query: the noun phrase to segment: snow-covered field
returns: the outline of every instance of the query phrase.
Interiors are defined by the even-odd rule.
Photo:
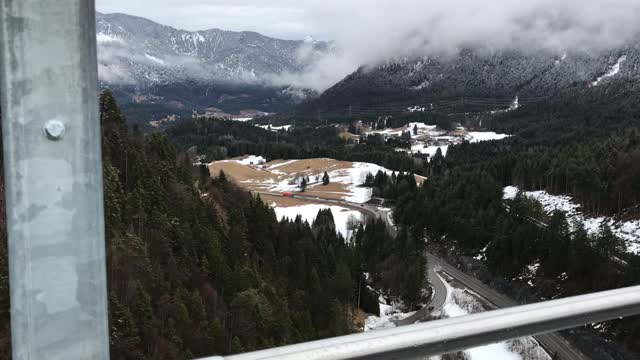
[[[585,216],[580,210],[581,205],[574,203],[570,196],[553,195],[543,191],[531,191],[529,192],[523,192],[523,195],[539,202],[546,213],[550,214],[557,210],[565,212],[571,228],[576,229],[581,223],[588,233],[594,235],[598,234],[603,224],[608,224],[614,233],[625,241],[629,252],[636,254],[640,254],[640,220],[621,222],[609,217],[599,217],[595,218]],[[504,189],[504,199],[514,199],[520,191],[517,187],[509,186]]]
[[[372,194],[372,189],[360,186],[365,182],[367,174],[375,175],[379,170],[391,175],[393,171],[371,163],[338,161],[333,159],[278,160],[266,163],[264,158],[257,156],[247,156],[245,157],[211,163],[209,167],[212,174],[217,174],[222,170],[239,184],[250,190],[274,193],[299,192],[302,178],[308,178],[306,192],[302,195],[315,196],[361,204],[370,201]],[[330,178],[329,186],[323,186],[321,180],[326,170]],[[416,175],[416,182],[421,183],[425,178]]]
[[[346,188],[346,192],[342,199],[349,202],[362,204],[371,200],[372,193],[372,189],[360,186],[365,182],[366,176],[370,173],[374,175],[379,171],[392,175],[393,171],[377,165],[369,163],[357,162],[353,162],[351,167],[332,170],[327,172],[330,178],[332,183],[342,184]],[[297,185],[291,185],[289,180],[284,180],[270,187],[270,191],[280,192],[297,190]],[[307,189],[307,193],[316,189],[322,190],[322,184],[319,182],[311,182]],[[324,173],[321,171],[317,172],[310,170],[308,175],[312,180]],[[289,164],[296,161],[292,159]],[[275,168],[279,167],[277,164]]]
[[[406,126],[401,128],[395,129],[376,130],[365,133],[368,134],[379,134],[388,137],[400,137],[403,132],[410,131],[412,144],[411,149],[397,149],[395,150],[414,154],[427,154],[432,158],[435,154],[439,148],[445,157],[449,147],[467,141],[471,143],[476,143],[484,141],[501,140],[511,136],[506,134],[498,134],[494,132],[468,131],[464,128],[460,127],[453,131],[446,131],[438,128],[434,125],[429,125],[422,123],[410,123]]]
[[[467,135],[467,139],[468,139],[470,143],[476,143],[485,141],[500,140],[510,137],[510,135],[504,134],[498,134],[494,132],[468,132]]]
[[[312,224],[320,210],[330,209],[333,215],[337,233],[342,234],[345,240],[349,240],[352,234],[354,229],[349,229],[349,222],[352,221],[362,222],[364,218],[363,214],[357,211],[338,206],[332,206],[317,204],[312,204],[290,207],[280,207],[275,204],[271,204],[279,221],[287,218],[293,221],[298,215],[302,217],[302,220]]]

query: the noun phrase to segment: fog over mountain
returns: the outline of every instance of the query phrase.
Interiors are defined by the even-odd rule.
[[[470,48],[492,55],[498,52],[516,50],[528,53],[542,52],[559,56],[566,52],[580,52],[588,54],[595,54],[622,46],[634,40],[640,29],[640,2],[635,0],[534,0],[518,2],[503,0],[478,1],[470,0],[435,1],[389,0],[377,1],[375,7],[363,0],[332,1],[330,6],[316,2],[310,9],[316,28],[326,24],[326,32],[342,51],[340,55],[317,63],[316,73],[335,74],[337,78],[342,78],[348,69],[362,65],[377,65],[390,59],[414,58],[419,57],[441,58],[456,55],[461,49]]]
[[[477,1],[471,0],[431,1],[403,0],[396,1],[386,0],[377,1],[374,7],[365,0],[339,1],[334,0],[295,2],[279,0],[265,4],[256,0],[245,0],[241,4],[225,5],[216,1],[204,3],[197,0],[179,1],[161,0],[153,2],[153,9],[148,13],[176,24],[185,25],[211,20],[211,27],[217,27],[216,20],[232,27],[250,29],[268,33],[276,27],[289,29],[288,36],[302,39],[307,35],[318,35],[322,38],[334,41],[338,51],[303,59],[305,71],[300,71],[300,64],[285,61],[285,66],[267,66],[257,71],[270,70],[270,80],[279,85],[291,84],[321,91],[331,86],[362,65],[376,65],[394,59],[455,56],[461,49],[469,48],[492,54],[506,50],[517,50],[534,53],[542,51],[552,55],[561,55],[567,51],[590,53],[613,49],[634,40],[640,29],[640,0],[561,0],[534,0],[523,2],[504,0]],[[229,69],[225,63],[216,63],[216,69],[248,81],[255,77],[236,56]],[[299,45],[279,43],[279,50],[291,58]],[[118,6],[139,12],[145,1],[133,5],[109,3],[109,9]],[[184,68],[196,73],[202,68],[187,59]],[[117,67],[108,73],[102,69],[106,77],[120,77]],[[281,9],[284,20],[276,20],[274,9]],[[189,21],[198,10],[200,14],[197,21]],[[196,32],[206,38],[210,31]],[[218,58],[231,54],[220,51]],[[149,64],[154,65],[154,60],[146,59]],[[113,54],[104,52],[103,58]],[[222,14],[228,15],[223,21]]]
[[[362,65],[377,65],[390,59],[452,56],[463,48],[481,49],[491,53],[514,49],[530,52],[544,51],[554,55],[575,51],[591,53],[616,48],[633,40],[640,29],[640,0],[534,0],[519,2],[504,0],[460,0],[438,1],[402,0],[378,0],[373,7],[371,2],[363,0],[340,1],[336,0],[312,0],[301,2],[286,0],[271,1],[267,4],[258,0],[245,0],[230,5],[222,1],[176,0],[160,0],[152,2],[140,1],[134,4],[111,2],[102,6],[110,9],[120,7],[125,11],[140,12],[144,9],[155,17],[177,26],[186,26],[211,21],[211,27],[216,27],[216,21],[237,29],[249,29],[268,34],[274,32],[301,39],[308,35],[334,41],[340,50],[314,62],[305,73],[293,72],[283,77],[282,81],[324,90]],[[192,20],[199,13],[198,20]]]
[[[101,81],[109,84],[146,86],[189,80],[205,83],[210,82],[235,82],[249,84],[269,84],[274,76],[285,72],[293,74],[302,72],[312,60],[328,50],[328,43],[310,41],[290,41],[271,38],[252,32],[234,32],[215,29],[193,32],[177,29],[159,24],[146,19],[122,14],[110,14],[106,15],[97,13],[97,37],[99,48],[99,69]]]

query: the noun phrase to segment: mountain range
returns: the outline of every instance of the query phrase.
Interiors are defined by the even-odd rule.
[[[122,14],[108,14],[96,13],[96,20],[100,80],[102,88],[110,88],[125,107],[137,104],[163,113],[171,112],[171,108],[188,111],[217,107],[230,112],[251,109],[266,111],[277,111],[290,105],[306,95],[309,91],[291,87],[279,78],[284,75],[303,72],[318,57],[332,51],[332,44],[311,39],[296,41],[275,39],[252,32],[234,32],[215,29],[193,32],[165,26],[143,18]],[[143,116],[152,115],[148,112],[143,112]],[[135,111],[127,114],[135,117]]]
[[[386,62],[376,65],[364,65],[321,94],[307,89],[292,86],[285,81],[286,75],[301,74],[312,70],[319,58],[338,54],[346,49],[337,49],[335,43],[316,41],[311,39],[295,41],[270,38],[254,32],[234,32],[215,29],[192,32],[165,26],[146,19],[122,14],[98,14],[96,23],[99,54],[99,69],[101,85],[113,91],[130,121],[146,123],[164,118],[168,115],[190,116],[191,112],[215,108],[213,113],[285,112],[293,108],[296,114],[327,112],[345,112],[351,107],[400,106],[426,106],[430,103],[455,98],[473,97],[491,99],[550,97],[569,92],[573,96],[582,93],[602,93],[605,98],[616,89],[636,89],[640,76],[640,41],[618,48],[588,52],[541,52],[521,47],[508,50],[481,51],[476,49],[463,49],[452,55],[396,59],[392,53]]]
[[[635,89],[640,83],[640,48],[637,44],[593,53],[571,52],[556,54],[530,52],[522,50],[515,50],[486,53],[464,49],[454,56],[396,60],[372,67],[362,67],[326,91],[322,95],[302,107],[311,112],[344,110],[351,106],[368,107],[383,104],[393,104],[397,106],[426,106],[430,103],[450,99],[479,98],[489,102],[493,99],[537,98],[558,96],[568,92],[574,95],[578,93],[602,93],[604,97],[615,89]]]
[[[134,84],[141,87],[184,80],[205,81],[227,81],[265,83],[271,76],[303,71],[313,58],[329,50],[330,44],[309,39],[302,41],[281,40],[264,36],[254,32],[234,32],[215,29],[192,32],[165,26],[143,18],[120,14],[105,14],[97,13],[97,38],[100,49],[100,70],[101,80],[110,84]]]

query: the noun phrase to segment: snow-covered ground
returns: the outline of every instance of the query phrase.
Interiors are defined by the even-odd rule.
[[[467,133],[467,137],[470,143],[476,143],[485,141],[500,140],[510,137],[510,135],[504,134],[498,134],[494,132],[490,132],[486,131],[488,132],[469,132]]]
[[[437,126],[418,122],[410,123],[404,127],[396,129],[373,130],[364,134],[379,134],[388,137],[400,137],[402,133],[407,131],[411,134],[412,144],[411,149],[399,148],[395,150],[402,152],[406,152],[412,154],[427,154],[432,158],[435,154],[439,148],[446,157],[449,147],[467,141],[474,143],[485,141],[501,140],[511,136],[504,134],[498,134],[494,132],[472,131],[470,132],[461,126],[454,131],[447,131],[437,128]],[[517,97],[511,108],[513,110],[518,108]]]
[[[370,173],[375,176],[378,171],[381,171],[391,175],[393,171],[371,163],[354,162],[350,168],[344,168],[327,171],[332,183],[339,183],[345,186],[346,190],[342,199],[349,202],[361,204],[368,202],[372,196],[372,189],[360,186],[365,182],[366,176]],[[290,177],[273,184],[266,184],[268,191],[277,192],[294,192],[298,190],[298,185],[296,182],[292,183]],[[309,177],[311,181],[307,187],[307,191],[312,190],[316,188],[321,189],[321,182],[315,182],[314,179],[323,175],[323,171],[315,171],[312,169],[305,171],[304,175]],[[277,173],[279,168],[302,160],[290,160],[283,164],[278,164],[268,168],[270,170]]]
[[[165,65],[165,61],[161,59],[151,55],[145,53],[145,57],[150,60],[156,63],[161,65]]]
[[[254,191],[274,193],[298,193],[303,178],[307,180],[306,193],[298,195],[317,196],[327,199],[342,200],[354,203],[361,204],[368,202],[372,196],[372,189],[362,186],[365,182],[367,174],[377,175],[378,170],[391,175],[393,171],[371,163],[341,161],[325,158],[293,160],[277,160],[266,163],[264,157],[256,156],[247,156],[239,158],[213,162],[209,164],[209,170],[213,175],[223,171],[240,185],[249,190]],[[323,186],[322,178],[326,170],[330,179],[328,186]],[[426,178],[415,175],[416,183],[421,184]]]
[[[100,44],[117,42],[121,43],[125,42],[121,39],[104,33],[98,33],[96,36],[97,42]]]
[[[378,300],[379,302],[380,317],[372,315],[366,318],[365,321],[364,332],[380,330],[396,327],[394,321],[406,318],[414,314],[416,312],[409,312],[405,313],[395,308],[401,308],[401,306],[388,305],[386,300],[381,295]]]
[[[489,113],[493,115],[505,113],[517,110],[520,106],[519,98],[517,95],[511,104],[510,104],[509,108],[505,109],[499,109],[490,111]]]
[[[252,156],[248,156],[241,159],[223,160],[220,162],[232,162],[237,163],[243,165],[258,165],[262,164],[266,162],[266,160],[264,157],[251,155]]]
[[[320,210],[330,209],[333,215],[337,233],[342,234],[343,237],[348,240],[352,236],[353,229],[350,230],[348,224],[351,219],[361,223],[364,219],[363,214],[357,211],[338,206],[332,206],[317,204],[312,204],[290,207],[279,207],[273,203],[272,205],[279,221],[286,218],[293,220],[299,215],[302,219],[310,224],[312,224]]]
[[[543,350],[533,338],[528,337],[520,339],[468,349],[464,351],[472,360],[493,360],[497,359],[516,360],[550,360],[550,356]],[[443,309],[445,316],[450,318],[463,316],[484,311],[482,303],[476,299],[473,295],[465,290],[453,288],[440,276],[447,289],[447,301]]]
[[[617,221],[610,217],[599,217],[595,218],[585,216],[580,210],[581,205],[574,203],[570,196],[554,195],[550,194],[545,191],[532,191],[528,192],[523,192],[523,195],[539,202],[546,213],[550,214],[557,210],[565,212],[569,223],[572,229],[576,229],[581,223],[587,232],[592,235],[598,234],[603,224],[608,224],[611,228],[614,234],[623,239],[626,243],[628,251],[635,254],[640,254],[640,220],[635,220],[623,222]],[[520,191],[517,187],[509,186],[504,189],[504,199],[514,199]]]
[[[609,68],[607,72],[602,76],[598,78],[593,82],[590,85],[594,87],[599,85],[602,81],[606,79],[614,76],[618,74],[620,71],[622,63],[626,61],[628,56],[624,55],[617,60],[616,64],[615,64]]]
[[[468,349],[463,352],[472,360],[551,360],[550,356],[546,353],[534,339],[530,337]],[[454,288],[450,285],[439,275],[447,290],[447,300],[442,311],[444,317],[451,318],[463,316],[484,311],[484,305],[473,295],[465,290]],[[394,307],[388,305],[382,297],[379,300],[380,316],[369,316],[365,321],[364,332],[369,331],[382,330],[395,327],[394,320],[402,319],[412,315],[414,313],[403,313],[399,311],[394,312]],[[433,357],[429,360],[440,360],[442,357]]]

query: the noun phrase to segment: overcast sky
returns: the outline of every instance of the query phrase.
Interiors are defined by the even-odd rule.
[[[330,39],[353,46],[362,41],[397,44],[399,39],[405,40],[409,37],[422,44],[411,43],[412,47],[428,44],[431,49],[450,46],[457,47],[466,43],[483,43],[491,47],[509,46],[519,41],[528,41],[527,46],[540,46],[546,48],[589,47],[597,43],[623,41],[640,28],[640,0],[97,0],[97,10],[104,12],[121,12],[145,17],[170,26],[190,30],[217,28],[228,30],[252,30],[271,36],[289,39],[301,39],[308,35],[324,40]]]
[[[309,35],[317,39],[335,41],[339,54],[319,61],[310,78],[303,79],[304,83],[317,83],[318,88],[324,87],[361,65],[373,65],[390,59],[417,56],[453,55],[462,48],[472,47],[492,51],[515,49],[530,51],[545,51],[557,55],[573,51],[592,52],[616,48],[632,40],[637,44],[640,31],[640,0],[97,0],[98,10],[104,12],[121,12],[145,17],[170,26],[190,30],[217,28],[228,30],[252,30],[269,36],[287,39],[301,39]]]
[[[168,0],[96,0],[98,11],[107,13],[120,12],[144,17],[166,25],[187,30],[204,30],[214,28],[236,31],[255,31],[269,36],[287,39],[301,39],[309,35],[319,38],[325,37],[326,33],[322,31],[316,31],[313,24],[308,21],[315,0]]]

